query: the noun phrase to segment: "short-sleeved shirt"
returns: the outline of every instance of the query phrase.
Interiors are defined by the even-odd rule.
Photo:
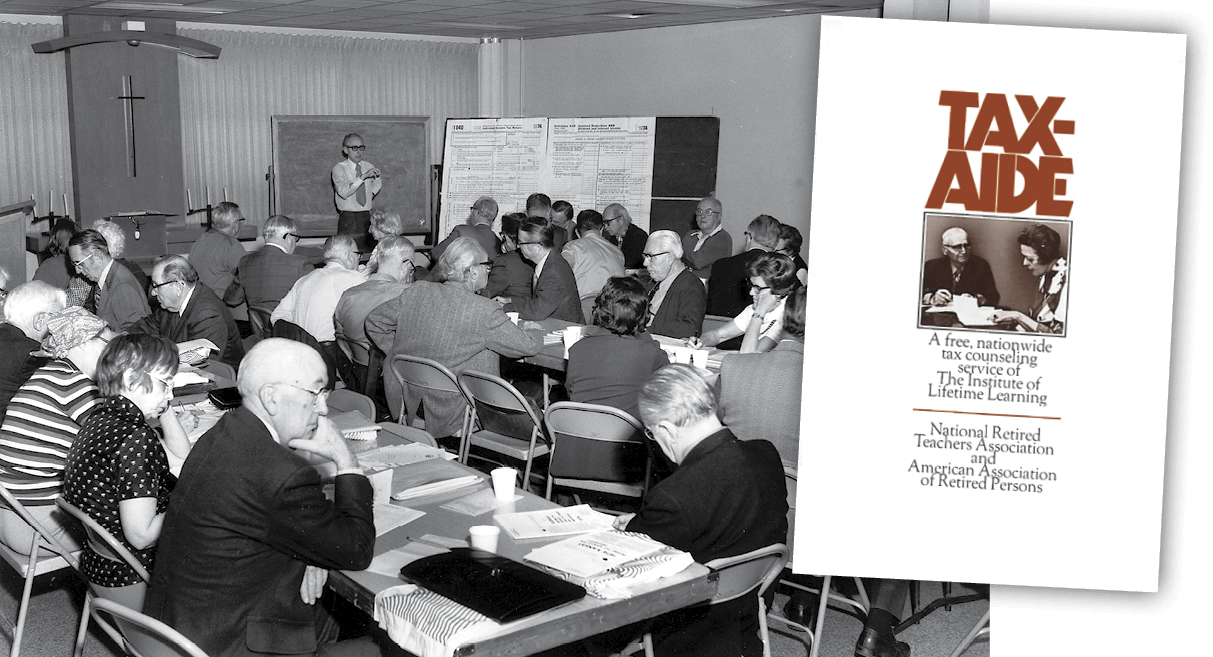
[[[786,298],[780,300],[779,304],[768,314],[762,324],[760,339],[766,337],[777,343],[781,340]],[[734,326],[743,332],[747,329],[750,320],[754,313],[753,305],[751,304],[744,309],[734,320]]]
[[[155,498],[157,514],[166,512],[170,493],[177,479],[170,473],[167,457],[155,431],[149,426],[138,407],[124,396],[108,397],[86,420],[68,455],[63,490],[65,499],[80,508],[129,549],[150,572],[156,545],[138,551],[128,543],[122,530],[119,509],[120,501],[142,498]],[[99,586],[114,587],[133,585],[143,580],[125,563],[100,556],[86,546],[81,558],[81,567],[89,581]]]

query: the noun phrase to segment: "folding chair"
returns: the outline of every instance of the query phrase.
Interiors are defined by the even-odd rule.
[[[266,306],[249,306],[248,311],[250,326],[254,335],[262,339],[271,337],[272,329],[271,316],[274,309]]]
[[[17,620],[13,628],[12,645],[9,657],[18,657],[34,581],[37,576],[70,568],[74,570],[78,570],[78,563],[75,555],[68,550],[38,521],[29,512],[4,486],[0,486],[0,506],[6,507],[15,513],[34,530],[28,557],[16,552],[0,543],[0,555],[25,581],[19,606]]]
[[[814,615],[815,629],[793,621],[773,612],[769,614],[768,618],[782,623],[791,628],[806,633],[810,646],[809,657],[818,657],[823,634],[827,608],[830,601],[852,607],[859,613],[866,616],[871,606],[862,580],[857,577],[853,578],[856,585],[858,600],[831,591],[832,575],[823,576],[820,590],[809,587],[787,579],[781,579],[781,583],[787,587],[819,595],[818,609]],[[785,481],[787,489],[788,511],[788,533],[787,542],[788,550],[787,569],[791,571],[795,531],[797,476],[797,469],[785,464]]]
[[[343,412],[358,411],[367,419],[373,422],[376,416],[376,411],[374,403],[370,397],[348,389],[335,389],[328,395],[327,407],[332,410]]]
[[[398,354],[392,359],[391,366],[393,372],[400,384],[402,389],[400,418],[403,425],[409,426],[414,423],[416,410],[408,407],[405,392],[409,385],[434,392],[456,393],[463,398],[465,405],[463,425],[459,435],[464,438],[468,433],[472,414],[470,401],[454,373],[443,365],[433,360],[402,354]]]
[[[211,360],[199,368],[212,374],[232,381],[236,381],[236,370],[230,365],[221,361]]]
[[[542,421],[534,408],[514,386],[500,377],[478,372],[466,371],[458,375],[458,381],[472,405],[472,418],[464,425],[487,427],[475,432],[467,431],[461,443],[460,460],[466,464],[471,445],[526,462],[522,482],[528,489],[534,458],[548,454],[551,448],[549,439],[543,428]],[[530,433],[527,438],[519,437],[525,433]],[[492,430],[495,423],[500,431]]]
[[[641,424],[627,412],[607,406],[575,402],[558,402],[547,409],[545,416],[552,446],[548,467],[546,498],[551,499],[554,485],[639,498],[646,495],[652,472],[652,463]]]
[[[764,657],[770,657],[769,633],[766,621],[767,615],[763,594],[779,577],[787,561],[789,552],[785,544],[775,544],[740,555],[715,559],[704,564],[718,574],[717,592],[707,603],[716,604],[732,601],[757,589],[759,630],[763,646]],[[646,633],[641,640],[646,657],[654,657],[651,633]],[[635,645],[630,645],[623,653],[628,654],[634,650]]]
[[[95,601],[93,614],[98,620],[109,619],[119,628],[124,639],[124,646],[129,654],[139,657],[207,657],[206,653],[194,643],[171,627],[158,620],[109,600],[100,599]]]
[[[990,632],[990,612],[988,608],[984,614],[952,653],[950,657],[960,657],[976,639],[980,636],[989,636]]]
[[[355,380],[346,382],[352,389],[374,399],[378,386],[378,381],[382,374],[383,354],[379,349],[367,340],[353,340],[339,333],[336,338],[339,347],[353,367]]]

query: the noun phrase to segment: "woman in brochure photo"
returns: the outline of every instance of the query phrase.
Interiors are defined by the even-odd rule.
[[[1060,334],[1064,332],[1067,306],[1065,288],[1068,272],[1068,264],[1061,251],[1061,238],[1058,232],[1042,224],[1036,224],[1024,230],[1017,239],[1023,258],[1023,264],[1038,281],[1037,292],[1033,303],[1026,313],[1013,310],[998,310],[990,318],[998,324],[1015,324],[1016,330],[1032,332]]]

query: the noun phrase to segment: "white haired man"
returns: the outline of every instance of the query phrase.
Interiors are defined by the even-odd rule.
[[[677,338],[697,337],[701,329],[707,303],[707,295],[702,282],[683,262],[683,247],[680,239],[674,231],[660,230],[649,236],[643,252],[644,263],[650,276],[657,284],[650,294],[650,311],[652,318],[648,331],[653,334]]]
[[[48,360],[45,356],[35,356],[34,352],[41,351],[41,342],[47,335],[47,320],[50,316],[63,310],[66,306],[66,295],[64,291],[41,281],[34,281],[16,287],[9,292],[4,304],[3,313],[6,321],[0,324],[0,423],[2,423],[8,403],[16,392],[38,368],[46,364]]]

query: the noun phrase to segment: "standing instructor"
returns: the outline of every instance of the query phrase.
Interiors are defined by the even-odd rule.
[[[342,151],[347,158],[333,167],[332,180],[335,192],[335,201],[339,214],[337,233],[352,235],[358,243],[360,250],[369,250],[370,246],[368,234],[373,198],[380,191],[382,184],[380,170],[368,162],[363,161],[363,154],[366,148],[360,135],[351,132],[344,137]]]

